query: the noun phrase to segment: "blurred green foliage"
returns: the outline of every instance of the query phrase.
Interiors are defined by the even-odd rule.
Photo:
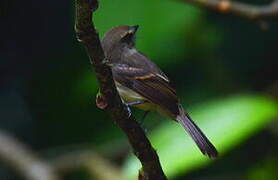
[[[96,27],[102,37],[109,28],[120,25],[140,25],[137,40],[137,48],[156,62],[170,78],[185,107],[194,119],[220,151],[221,157],[214,161],[209,160],[201,154],[193,142],[177,124],[154,113],[147,117],[147,121],[142,124],[159,154],[165,172],[173,179],[245,179],[258,180],[263,179],[276,180],[274,172],[278,169],[277,116],[277,60],[278,24],[274,21],[268,22],[270,28],[263,32],[255,22],[251,22],[227,15],[222,15],[173,0],[101,0],[99,8],[94,16]],[[124,173],[128,176],[133,175],[139,167],[134,157],[130,157],[128,143],[123,133],[115,126],[106,113],[95,107],[95,96],[98,90],[98,85],[84,48],[76,41],[74,33],[74,12],[73,3],[58,1],[54,7],[51,1],[45,1],[43,7],[39,1],[17,2],[13,3],[6,7],[11,9],[10,17],[2,21],[3,26],[0,30],[4,35],[1,39],[4,45],[0,50],[1,60],[0,68],[1,76],[0,105],[1,128],[17,135],[25,143],[30,145],[36,151],[46,151],[57,147],[66,148],[70,145],[88,144],[94,151],[98,151],[124,169]],[[78,172],[71,178],[90,179],[85,175],[81,177],[82,172]],[[143,112],[133,109],[133,113],[139,120]],[[23,21],[17,21],[20,16]],[[2,170],[0,166],[0,180]]]
[[[223,98],[202,104],[190,109],[192,116],[216,146],[221,156],[222,156],[228,151],[238,145],[257,132],[267,126],[277,115],[278,104],[271,99],[263,96],[249,95],[238,95],[227,98]],[[150,134],[150,139],[158,153],[164,170],[168,177],[171,178],[184,173],[195,168],[202,166],[212,161],[202,155],[189,136],[185,137],[184,130],[176,124],[172,122],[165,121],[164,123]],[[128,179],[134,179],[140,166],[139,161],[132,156],[125,165],[125,172],[130,178]]]

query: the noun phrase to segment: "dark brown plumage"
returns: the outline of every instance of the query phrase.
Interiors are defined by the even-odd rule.
[[[204,134],[194,122],[182,107],[177,96],[174,88],[170,84],[168,77],[151,61],[145,56],[135,49],[135,34],[138,26],[120,26],[112,29],[106,34],[102,41],[102,43],[108,63],[111,66],[115,82],[120,95],[124,102],[143,101],[147,103],[135,106],[146,110],[153,109],[158,111],[162,114],[167,116],[174,120],[179,122],[193,139],[203,154],[207,155],[210,157],[217,157],[218,154],[216,149]]]

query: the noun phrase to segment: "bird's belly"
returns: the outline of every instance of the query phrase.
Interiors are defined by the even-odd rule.
[[[148,101],[148,100],[139,94],[132,90],[122,85],[121,84],[116,82],[116,86],[119,94],[122,100],[127,103],[130,103],[138,101]],[[152,110],[156,109],[157,105],[156,105],[152,103],[141,103],[143,104],[134,105],[133,107],[139,108],[145,110]]]

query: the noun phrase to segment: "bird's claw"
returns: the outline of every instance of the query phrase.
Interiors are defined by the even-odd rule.
[[[124,104],[126,107],[128,114],[128,119],[130,117],[132,113],[130,107],[127,103],[124,103]]]

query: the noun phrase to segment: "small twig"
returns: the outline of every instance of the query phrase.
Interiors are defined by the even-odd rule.
[[[145,180],[165,180],[167,179],[162,170],[157,153],[156,152],[151,145],[144,132],[144,131],[136,121],[135,119],[131,117],[127,109],[123,104],[119,96],[114,83],[111,69],[103,63],[105,58],[104,54],[98,34],[94,26],[92,19],[93,12],[98,8],[98,0],[75,0],[76,4],[76,13],[75,30],[77,35],[77,39],[85,45],[85,46],[92,65],[96,73],[96,76],[100,85],[100,90],[103,96],[108,103],[107,110],[111,116],[113,120],[123,131],[127,136],[132,147],[134,153],[138,158],[142,165],[144,177]]]
[[[252,5],[239,2],[230,0],[178,0],[180,1],[187,2],[197,6],[208,8],[216,11],[222,13],[228,13],[245,18],[250,20],[265,19],[278,18],[278,1],[274,0],[271,4],[267,5],[260,6],[258,5]]]
[[[53,170],[47,163],[40,159],[24,145],[9,135],[1,131],[0,134],[0,160],[4,162],[10,167],[17,171],[17,172],[25,178],[29,180],[56,180],[58,179]]]

